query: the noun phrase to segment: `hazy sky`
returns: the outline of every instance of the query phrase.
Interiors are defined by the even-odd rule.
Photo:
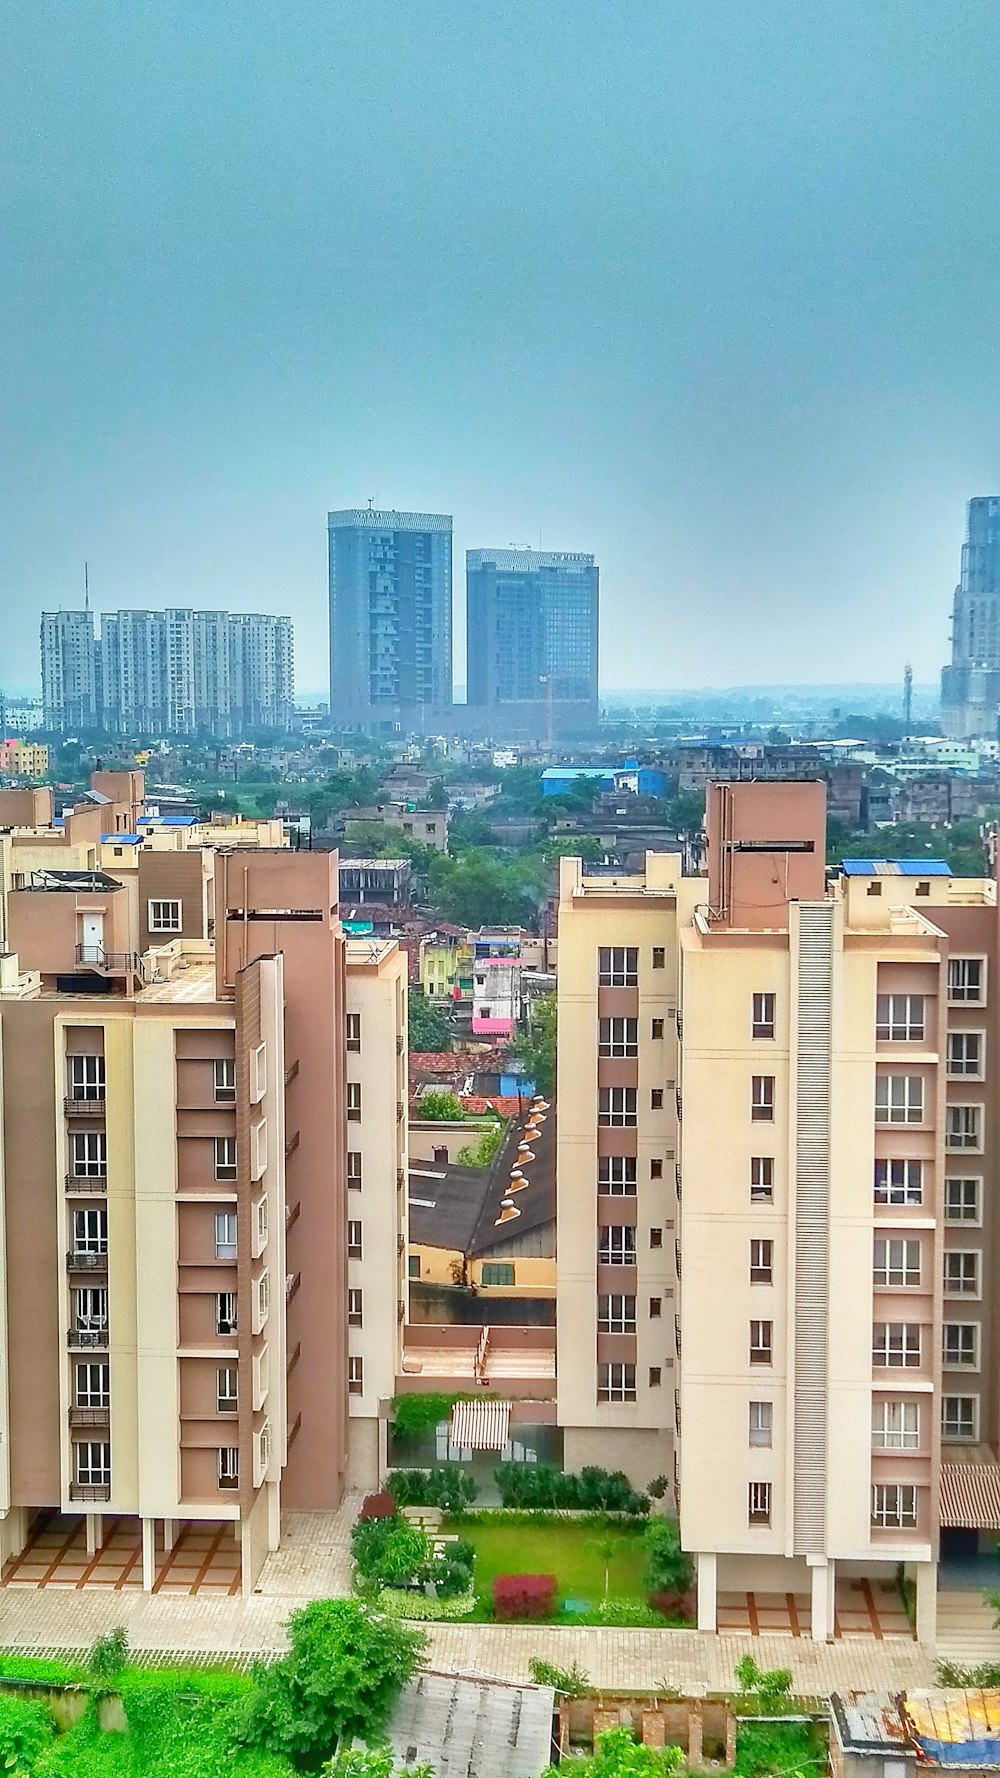
[[[35,682],[39,610],[78,599],[86,556],[97,607],[174,603],[288,611],[296,621],[299,686],[325,689],[325,511],[366,502],[455,514],[456,589],[464,594],[464,548],[514,542],[596,552],[603,575],[603,681],[608,687],[895,678],[908,656],[924,680],[944,661],[966,497],[1000,490],[1000,15],[994,0],[228,0],[33,0],[6,13],[0,94],[0,685]]]

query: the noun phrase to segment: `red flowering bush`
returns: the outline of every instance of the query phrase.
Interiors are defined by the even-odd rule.
[[[557,1581],[555,1576],[542,1574],[525,1574],[521,1575],[499,1575],[493,1580],[492,1599],[495,1618],[499,1621],[540,1620],[553,1616],[556,1606]]]
[[[367,1522],[394,1517],[398,1511],[397,1503],[391,1493],[383,1491],[367,1495],[364,1499],[358,1516],[359,1522]]]

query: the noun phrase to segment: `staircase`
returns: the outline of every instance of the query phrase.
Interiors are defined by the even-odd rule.
[[[977,1665],[987,1661],[1000,1662],[1000,1630],[994,1628],[995,1611],[984,1602],[981,1592],[971,1589],[942,1589],[938,1592],[936,1652],[938,1658],[962,1665]]]

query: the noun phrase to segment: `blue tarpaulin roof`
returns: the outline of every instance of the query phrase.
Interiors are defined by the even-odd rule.
[[[843,874],[849,876],[897,876],[926,878],[931,877],[950,877],[952,873],[949,863],[945,860],[936,858],[914,859],[875,859],[847,858],[841,860],[840,867]]]

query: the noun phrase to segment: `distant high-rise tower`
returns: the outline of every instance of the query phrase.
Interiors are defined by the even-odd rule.
[[[329,562],[331,719],[335,724],[371,729],[393,729],[426,732],[451,721],[452,679],[452,517],[445,515],[355,509],[328,514]]]
[[[974,498],[968,504],[966,540],[962,550],[961,577],[954,595],[952,629],[952,662],[942,670],[942,726],[947,737],[958,738],[980,735],[996,736],[1000,705],[1000,496]]]
[[[85,609],[42,612],[40,631],[41,670],[45,728],[65,732],[93,729],[99,725],[99,704],[98,665],[93,616],[88,604]]]
[[[591,554],[534,551],[530,549],[474,549],[467,552],[468,716],[471,728],[497,737],[535,739],[593,731],[598,722],[598,654],[599,570]]]

